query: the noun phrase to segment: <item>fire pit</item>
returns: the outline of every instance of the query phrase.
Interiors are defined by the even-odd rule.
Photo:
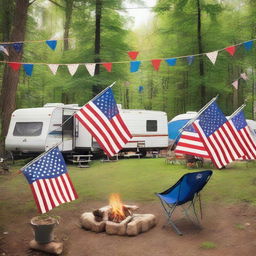
[[[156,217],[152,214],[133,214],[139,208],[134,205],[124,205],[121,200],[118,194],[111,194],[108,206],[103,207],[92,212],[86,212],[82,214],[80,219],[82,227],[88,230],[95,232],[105,232],[112,235],[122,235],[135,236],[142,232],[145,232],[152,228],[156,223]]]

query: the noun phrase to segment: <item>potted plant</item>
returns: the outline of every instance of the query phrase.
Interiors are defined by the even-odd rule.
[[[40,244],[44,244],[49,243],[52,241],[53,241],[54,236],[54,232],[53,231],[56,225],[59,224],[59,216],[50,216],[46,214],[42,214],[44,215],[34,217],[32,218],[30,223],[34,231],[35,241],[39,243]]]

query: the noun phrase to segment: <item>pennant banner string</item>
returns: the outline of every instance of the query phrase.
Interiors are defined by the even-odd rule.
[[[49,41],[53,40],[60,41],[71,40],[75,40],[75,38],[63,38],[61,39],[55,39],[39,40],[33,40],[21,41],[5,42],[0,42],[1,45],[9,44],[22,43],[36,43]]]
[[[176,59],[187,58],[193,56],[195,57],[198,56],[206,55],[210,52],[205,52],[207,53],[202,53],[190,55],[179,56],[175,57],[163,58],[154,58],[156,59],[163,60],[172,59]],[[38,63],[28,62],[19,62],[21,64],[32,64],[45,65],[54,64],[52,63],[42,63],[36,62]],[[245,43],[253,41],[255,41],[256,39],[252,39],[250,40],[248,41],[248,40],[241,43],[239,43],[228,47],[233,47],[242,45]],[[110,63],[117,64],[125,63],[129,63],[132,61],[114,61]],[[223,48],[215,51],[217,52],[226,51],[227,47]],[[144,60],[140,60],[140,62],[148,62],[153,60],[151,59],[148,59]],[[71,63],[74,64],[82,65],[86,64],[91,64],[89,63],[86,63],[85,62],[81,63]],[[1,63],[16,63],[18,62],[1,61],[0,62]],[[107,62],[94,62],[96,63],[91,63],[92,64],[104,64]],[[54,63],[56,65],[70,65],[72,64]]]

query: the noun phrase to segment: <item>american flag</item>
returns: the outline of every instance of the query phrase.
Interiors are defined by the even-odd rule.
[[[58,148],[54,148],[45,154],[37,160],[30,165],[26,167],[22,171],[29,183],[39,212],[43,213],[47,212],[63,203],[72,201],[78,198],[78,196],[74,188],[70,178],[67,172],[66,165],[62,155]]]
[[[256,159],[256,144],[252,136],[249,128],[245,118],[244,112],[242,110],[230,118],[231,123],[232,123],[238,132],[238,136],[239,140],[242,145],[244,150],[245,156],[244,158],[249,160]]]
[[[219,108],[216,102],[214,102],[199,116],[199,120],[194,121],[193,125],[203,142],[206,149],[213,162],[217,168],[221,168],[225,166],[229,163],[240,158],[244,155],[243,150],[240,143],[238,139],[238,133],[231,123],[227,120],[225,116]]]
[[[181,136],[179,140],[175,149],[175,153],[177,154],[181,154],[192,155],[204,158],[210,158],[210,157],[206,149],[205,148],[203,143],[197,132],[195,130],[192,125],[188,125],[188,126],[184,128],[181,134]]]
[[[92,135],[96,140],[101,147],[108,156],[112,156],[118,153],[123,147],[132,137],[132,136],[121,116],[117,107],[116,102],[113,95],[112,89],[109,87],[101,94],[97,97],[86,104],[74,115],[82,124]]]

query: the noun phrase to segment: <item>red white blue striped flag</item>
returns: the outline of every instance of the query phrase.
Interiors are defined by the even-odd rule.
[[[245,155],[244,159],[249,160],[251,160],[256,159],[256,144],[252,136],[249,128],[245,118],[244,112],[242,110],[230,118],[230,121],[234,126],[238,132],[238,138],[243,147],[243,148]]]
[[[244,156],[243,148],[238,138],[238,132],[235,128],[226,118],[218,106],[216,102],[214,102],[209,106],[200,114],[199,119],[194,122],[193,126],[199,135],[211,159],[217,168],[221,168],[225,166],[233,161],[238,159]]]
[[[82,107],[75,115],[75,116],[82,124],[91,134],[96,140],[101,147],[108,156],[112,156],[118,153],[124,146],[127,142],[131,140],[132,136],[129,130],[123,120],[121,116],[117,107],[116,102],[113,95],[112,89],[109,87],[102,93],[94,99],[89,102]]]
[[[74,188],[66,168],[66,165],[62,155],[57,147],[52,149],[31,164],[24,168],[22,171],[29,183],[36,203],[38,209],[40,213],[44,213],[49,211],[55,207],[66,202],[70,202],[78,198],[78,196]]]
[[[184,128],[181,134],[181,136],[179,140],[175,149],[175,154],[181,154],[192,155],[204,158],[210,158],[210,157],[206,149],[205,148],[203,143],[197,132],[195,130],[192,125],[188,125],[188,126]]]

